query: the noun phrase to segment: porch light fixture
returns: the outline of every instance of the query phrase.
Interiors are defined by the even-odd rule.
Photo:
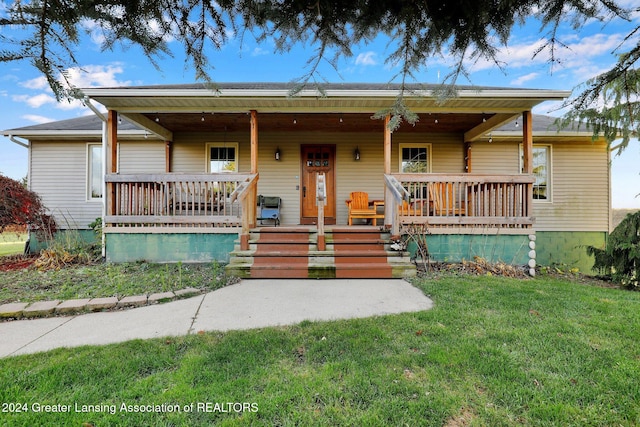
[[[276,161],[280,161],[281,159],[281,152],[279,148],[280,147],[278,147],[275,152],[274,157]]]
[[[160,119],[158,115],[159,114],[156,114],[155,121],[157,123],[161,122],[160,121]]]
[[[201,122],[204,122],[205,120],[204,113],[203,111],[201,118]]]
[[[354,152],[354,159],[355,161],[359,161],[361,159],[361,155],[358,147],[357,146]]]

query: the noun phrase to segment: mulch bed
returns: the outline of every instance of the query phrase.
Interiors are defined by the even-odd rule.
[[[30,267],[34,263],[38,257],[37,255],[23,256],[25,255],[15,255],[9,256],[0,257],[0,270],[5,272],[19,270]]]
[[[490,263],[481,258],[477,257],[474,261],[464,261],[460,263],[431,262],[426,269],[424,265],[420,263],[417,264],[419,276],[430,277],[452,274],[457,275],[496,276],[523,279],[532,279],[528,272],[528,267],[519,266],[515,266],[503,263]],[[536,277],[544,276],[561,279],[580,284],[608,288],[621,289],[620,285],[602,277],[589,275],[578,272],[574,272],[569,269],[563,269],[559,267],[542,267],[538,266],[536,269]]]

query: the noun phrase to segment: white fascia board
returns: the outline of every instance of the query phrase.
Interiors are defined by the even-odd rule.
[[[133,88],[129,89],[117,88],[95,88],[82,90],[85,95],[91,98],[110,97],[174,97],[178,98],[205,97],[227,97],[232,98],[253,97],[303,97],[321,98],[326,97],[369,98],[396,98],[399,90],[357,90],[329,89],[325,90],[325,96],[316,90],[304,90],[290,96],[290,90],[276,89],[222,89],[218,90],[206,89],[159,89],[149,88],[139,89]],[[458,98],[483,98],[512,99],[516,98],[550,100],[557,100],[567,98],[572,91],[553,90],[511,89],[502,90],[490,89],[480,90],[460,90],[456,93]],[[407,91],[404,96],[408,98],[432,96],[432,91]]]
[[[46,138],[49,139],[71,139],[94,138],[102,138],[102,130],[23,130],[25,131],[16,130],[14,131],[3,131],[2,135],[7,137],[12,136],[16,136],[30,140]],[[145,132],[142,130],[130,130],[128,131],[118,131],[118,138],[144,138]],[[148,132],[146,134],[150,139],[153,135]]]

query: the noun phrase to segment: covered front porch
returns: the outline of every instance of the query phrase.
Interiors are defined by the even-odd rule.
[[[290,98],[280,87],[271,90],[231,88],[216,92],[201,88],[185,89],[146,88],[133,90],[95,89],[88,91],[89,97],[109,107],[103,141],[105,164],[104,231],[106,235],[236,235],[239,251],[251,250],[251,231],[263,225],[259,219],[258,194],[282,198],[282,225],[309,224],[317,228],[321,251],[325,224],[348,224],[346,202],[352,191],[365,191],[380,209],[383,220],[375,224],[392,237],[401,236],[407,227],[420,225],[428,234],[530,235],[534,224],[532,212],[533,189],[532,128],[531,107],[544,100],[560,98],[566,94],[523,90],[518,99],[511,91],[467,92],[445,104],[427,96],[408,98],[408,105],[418,113],[419,121],[415,126],[404,124],[394,131],[389,127],[390,115],[374,120],[371,115],[394,102],[397,90],[364,91],[339,88],[323,97],[311,91]],[[118,138],[118,126],[123,118],[146,130],[145,138],[164,145],[164,171],[146,172],[120,169],[123,154]],[[476,172],[472,151],[491,145],[491,132],[514,119],[518,122],[520,155],[517,151],[518,143],[510,144],[508,161],[487,166],[492,159],[485,154],[484,165]]]

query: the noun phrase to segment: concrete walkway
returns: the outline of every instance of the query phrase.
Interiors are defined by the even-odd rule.
[[[325,280],[303,279],[263,279],[259,280],[244,280],[237,284],[198,296],[167,303],[121,311],[101,312],[71,316],[16,321],[0,323],[0,357],[34,353],[61,347],[72,347],[86,345],[102,345],[130,340],[184,335],[207,331],[241,330],[273,326],[296,324],[304,320],[330,320],[354,318],[427,310],[432,307],[432,301],[419,290],[402,279],[339,279]]]

